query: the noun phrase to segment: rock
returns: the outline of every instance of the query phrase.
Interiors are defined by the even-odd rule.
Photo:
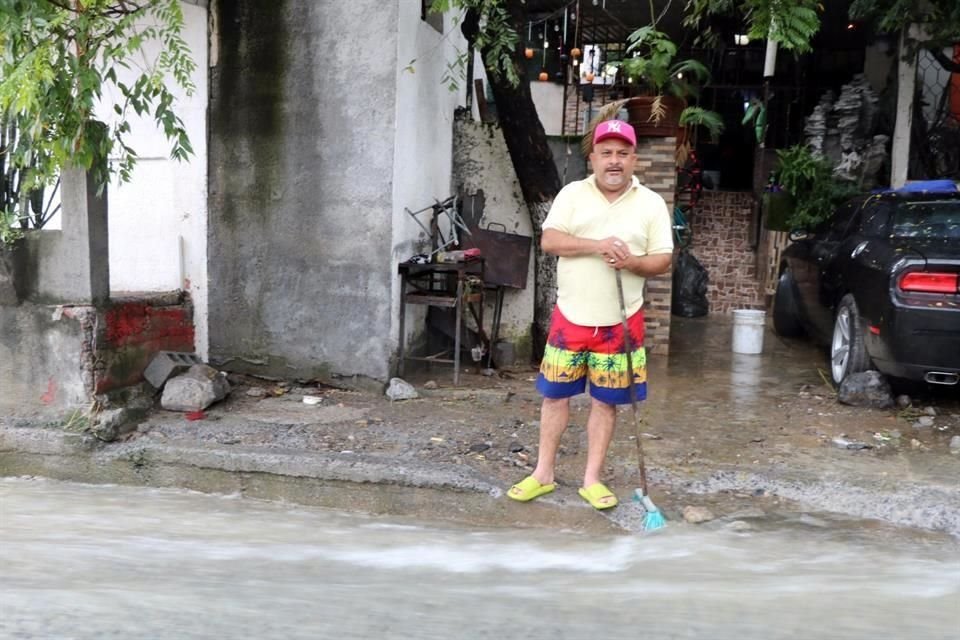
[[[437,382],[433,380],[429,380],[423,385],[424,389],[431,390],[435,390],[439,387],[438,386]]]
[[[477,443],[470,446],[469,449],[470,452],[478,453],[486,451],[490,449],[491,445],[487,443]]]
[[[496,371],[495,369],[490,368],[486,368],[481,371],[481,375],[485,377],[491,377],[495,375]]]
[[[313,406],[321,404],[323,402],[323,398],[319,396],[311,395],[304,395],[302,398],[303,405],[304,404]]]
[[[692,524],[698,524],[708,522],[715,518],[714,514],[706,507],[688,506],[683,507],[682,514],[685,521]]]
[[[203,410],[212,404],[223,399],[230,391],[230,386],[225,376],[210,366],[203,364],[194,365],[185,373],[167,381],[161,398],[161,406],[165,409],[175,411],[195,412]]]
[[[936,409],[932,406],[928,406],[923,409],[923,413],[928,416],[935,416],[938,414],[937,413]]]
[[[953,453],[960,453],[960,435],[956,435],[951,438],[949,445],[950,451]]]
[[[413,386],[401,378],[392,378],[385,393],[388,398],[392,401],[406,400],[419,398],[419,395]]]
[[[91,430],[95,437],[103,441],[109,442],[115,440],[121,435],[131,432],[136,426],[130,422],[129,412],[126,409],[118,408],[114,409],[105,410],[96,415]]]
[[[266,391],[260,387],[252,387],[246,391],[246,395],[250,397],[258,398],[262,398],[267,395]]]
[[[509,446],[509,451],[512,453],[518,453],[524,451],[524,447],[521,443],[517,442],[511,442]]]
[[[903,409],[910,407],[912,403],[912,399],[908,395],[903,394],[896,396],[896,404],[898,408]]]
[[[842,383],[838,391],[838,401],[847,405],[883,409],[893,407],[894,401],[890,385],[884,376],[877,371],[872,370],[849,375]]]
[[[913,426],[916,428],[928,428],[934,426],[934,418],[926,415],[919,417]]]

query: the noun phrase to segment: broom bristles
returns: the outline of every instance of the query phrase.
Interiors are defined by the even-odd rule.
[[[600,123],[608,120],[615,119],[617,115],[622,108],[630,99],[628,98],[619,100],[603,105],[594,118],[590,122],[582,139],[582,149],[584,156],[588,156],[592,151],[593,137],[595,129]]]
[[[641,488],[636,488],[634,494],[633,499],[641,503],[646,512],[642,527],[645,532],[652,531],[666,527],[666,521],[663,515],[650,498]]]

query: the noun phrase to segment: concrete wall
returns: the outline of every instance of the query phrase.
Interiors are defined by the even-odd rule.
[[[501,130],[496,124],[485,124],[463,117],[457,119],[455,130],[454,159],[454,182],[464,193],[473,193],[482,188],[485,196],[485,207],[481,227],[491,222],[503,224],[508,232],[529,236],[533,234],[532,225]],[[534,308],[534,263],[532,255],[528,267],[526,289],[506,289],[499,336],[523,345],[528,343]],[[520,362],[529,356],[529,349],[525,354],[521,350],[517,355]],[[492,318],[492,310],[488,309],[488,317]]]
[[[131,299],[118,299],[105,306],[71,305],[40,305],[29,302],[16,306],[0,306],[0,413],[15,414],[46,410],[59,412],[88,407],[96,395],[111,392],[142,381],[142,372],[155,354],[160,350],[194,351],[194,333],[192,309],[187,295],[178,293]]]
[[[109,296],[108,229],[108,197],[106,191],[98,195],[96,186],[88,173],[79,169],[65,167],[61,174],[63,209],[61,230],[41,230],[28,233],[22,245],[24,266],[22,276],[25,282],[21,286],[26,297],[36,302],[104,304]]]
[[[88,402],[92,385],[92,363],[84,356],[85,345],[89,345],[91,323],[87,320],[95,313],[91,308],[75,309],[26,303],[16,307],[0,306],[0,405],[0,409],[7,415],[23,412],[39,407],[58,409],[80,408]]]
[[[560,136],[563,132],[564,96],[564,87],[554,82],[546,82],[535,80],[530,83],[531,94],[539,117],[547,136]]]
[[[123,185],[117,181],[110,185],[109,233],[110,237],[110,290],[115,293],[134,291],[146,292],[184,290],[189,292],[195,304],[198,350],[204,357],[207,352],[207,162],[206,114],[208,103],[208,14],[206,0],[182,0],[185,24],[183,34],[197,67],[192,79],[197,88],[190,97],[170,83],[177,100],[175,108],[185,125],[195,153],[189,162],[180,163],[169,157],[171,145],[151,118],[140,118],[131,112],[129,140],[140,157],[130,182]],[[106,122],[115,117],[112,106],[116,97],[108,94],[97,113]],[[145,46],[148,59],[155,58],[158,47],[154,42]],[[134,76],[132,72],[119,70],[119,80],[126,81]]]
[[[443,16],[446,37],[420,18],[419,3],[406,0],[399,0],[396,79],[395,128],[386,130],[395,135],[393,153],[394,160],[392,190],[392,260],[388,270],[391,286],[390,350],[396,349],[399,330],[399,281],[395,264],[427,249],[430,240],[405,209],[416,211],[455,194],[451,178],[454,117],[455,108],[464,100],[465,88],[460,81],[456,91],[450,91],[441,81],[447,67],[466,46],[458,25],[449,14]],[[407,310],[407,338],[424,331],[425,307],[412,304]],[[417,218],[429,227],[429,213],[425,212]],[[415,60],[412,72],[406,68],[410,60]]]
[[[340,373],[387,377],[392,343],[394,239],[392,230],[397,107],[398,3],[369,0],[334,2],[237,0],[211,6],[216,27],[210,38],[218,54],[211,67],[209,198],[210,356],[226,368],[272,375],[312,377]],[[419,14],[419,3],[403,2],[399,6]]]

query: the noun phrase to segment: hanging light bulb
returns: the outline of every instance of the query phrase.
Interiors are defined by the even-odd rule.
[[[555,24],[554,29],[554,31],[558,32],[560,29],[559,24]]]

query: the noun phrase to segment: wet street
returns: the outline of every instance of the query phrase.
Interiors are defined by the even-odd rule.
[[[0,479],[0,637],[57,639],[160,638],[707,638],[739,640],[893,638],[954,639],[960,626],[960,564],[956,541],[892,536],[847,527],[807,526],[801,521],[745,532],[731,528],[710,530],[675,524],[656,535],[602,535],[527,529],[472,529],[172,490],[82,485],[31,479]]]

